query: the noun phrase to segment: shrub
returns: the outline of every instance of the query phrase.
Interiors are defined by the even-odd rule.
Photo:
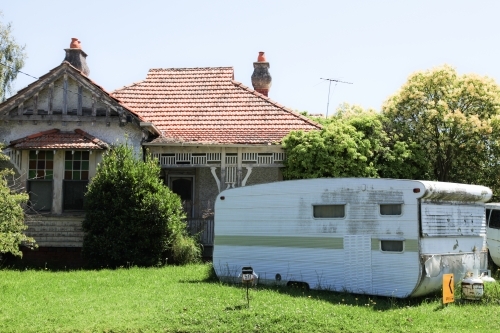
[[[160,169],[156,161],[148,157],[144,162],[134,157],[133,149],[127,145],[119,145],[106,154],[88,188],[85,205],[86,215],[82,226],[84,231],[83,255],[90,265],[94,267],[116,267],[129,265],[146,266],[158,265],[164,260],[166,253],[174,243],[180,239],[189,242],[190,237],[186,230],[185,216],[179,196],[175,194],[163,185],[159,177]],[[189,257],[191,261],[196,261],[199,257],[196,252]]]
[[[30,247],[36,247],[34,239],[26,236],[23,231],[27,229],[27,227],[24,222],[24,214],[23,205],[28,201],[28,195],[25,193],[14,193],[9,187],[7,181],[7,176],[13,173],[11,170],[1,170],[0,175],[0,259],[2,259],[2,254],[10,253],[18,257],[22,257],[22,253],[19,248],[22,243]]]

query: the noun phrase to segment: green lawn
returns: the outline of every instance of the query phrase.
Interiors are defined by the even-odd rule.
[[[485,298],[480,302],[458,302],[442,308],[439,296],[422,299],[397,299],[321,291],[307,291],[283,287],[279,288],[259,286],[249,291],[251,307],[247,307],[246,290],[240,286],[222,284],[211,278],[211,265],[196,265],[187,267],[137,268],[113,270],[55,272],[39,270],[16,271],[12,270],[0,270],[0,332],[344,332],[498,332],[500,326],[499,283],[486,284]]]

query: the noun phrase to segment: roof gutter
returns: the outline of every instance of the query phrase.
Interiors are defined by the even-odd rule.
[[[192,147],[193,146],[207,146],[230,147],[282,147],[282,145],[278,143],[269,143],[249,144],[234,144],[220,143],[200,142],[196,143],[196,142],[185,143],[173,142],[172,143],[160,142],[155,143],[153,142],[145,142],[141,145],[146,146],[188,146]]]
[[[145,128],[147,130],[151,133],[156,135],[161,136],[161,132],[153,123],[149,122],[140,122],[140,126],[141,128]]]

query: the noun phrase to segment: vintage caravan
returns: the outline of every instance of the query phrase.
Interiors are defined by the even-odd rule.
[[[500,203],[487,203],[486,206],[487,232],[487,244],[489,253],[492,260],[496,266],[500,266]]]
[[[252,267],[259,277],[259,283],[290,284],[302,284],[314,289],[324,289],[398,297],[420,296],[440,290],[444,274],[453,273],[457,283],[468,273],[477,273],[487,265],[485,214],[485,203],[493,195],[489,188],[481,186],[439,182],[387,179],[349,178],[286,181],[231,189],[220,192],[215,205],[215,231],[213,261],[214,269],[221,280],[237,281],[242,267]]]

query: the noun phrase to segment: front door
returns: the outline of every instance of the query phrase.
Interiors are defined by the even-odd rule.
[[[173,175],[169,177],[169,186],[172,191],[180,196],[183,206],[188,218],[191,218],[193,215],[194,187],[194,176],[177,176]]]

